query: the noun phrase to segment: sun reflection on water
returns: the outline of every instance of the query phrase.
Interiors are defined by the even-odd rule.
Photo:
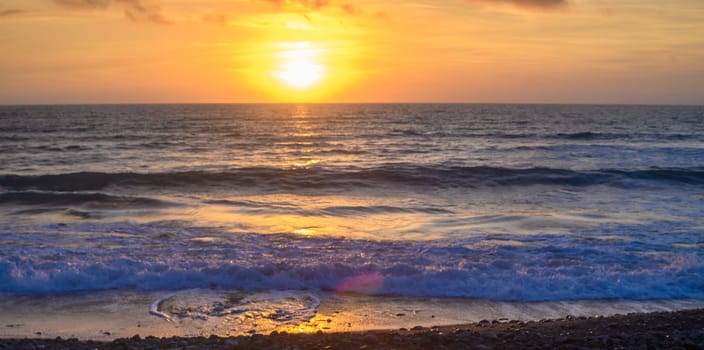
[[[309,117],[310,113],[310,106],[302,104],[296,106],[291,116],[294,132],[290,134],[291,140],[285,144],[288,147],[300,148],[296,152],[304,155],[297,159],[292,159],[287,162],[290,166],[288,167],[293,170],[306,169],[310,169],[314,166],[318,165],[322,160],[314,156],[317,150],[316,143],[312,140],[318,135],[315,131],[315,126],[311,122]]]
[[[297,169],[304,168],[308,169],[312,166],[317,164],[321,162],[320,161],[319,159],[313,159],[309,160],[301,162],[297,162],[292,164],[292,168]]]
[[[297,229],[293,230],[293,233],[305,236],[311,236],[315,235],[316,231],[312,229],[308,228],[299,228],[301,229]]]

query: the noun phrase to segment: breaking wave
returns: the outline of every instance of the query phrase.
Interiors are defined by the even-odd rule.
[[[422,242],[387,242],[325,237],[313,238],[290,235],[224,234],[217,230],[126,224],[78,224],[43,228],[41,233],[1,233],[0,292],[14,294],[39,294],[114,289],[163,290],[181,290],[194,288],[254,291],[289,290],[334,291],[350,280],[361,280],[360,276],[375,276],[379,288],[361,290],[381,295],[456,297],[525,301],[593,299],[625,299],[630,300],[704,298],[704,250],[700,244],[682,244],[683,241],[697,241],[702,232],[692,228],[689,233],[668,234],[677,227],[627,227],[611,232],[588,232],[566,235],[480,235],[469,238]],[[92,238],[79,247],[72,241],[84,239],[72,232],[92,232]],[[36,243],[30,245],[19,244],[29,239]]]
[[[294,190],[298,189],[374,187],[388,185],[404,185],[448,188],[456,187],[517,186],[545,185],[582,187],[596,185],[607,185],[620,186],[636,184],[642,181],[697,185],[704,185],[704,168],[656,168],[637,170],[616,170],[612,169],[585,171],[545,168],[532,168],[520,169],[482,166],[478,167],[437,167],[402,165],[391,165],[374,168],[343,171],[320,169],[242,168],[224,172],[206,172],[200,171],[157,173],[113,173],[85,172],[34,176],[0,175],[0,187],[12,190],[69,191],[97,191],[112,187],[180,188],[184,186],[197,187],[221,186],[231,188],[249,188],[253,187],[275,190]]]

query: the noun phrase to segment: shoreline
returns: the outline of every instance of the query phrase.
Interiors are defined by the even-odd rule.
[[[322,332],[293,334],[284,332],[273,332],[268,335],[260,335],[229,337],[179,337],[159,338],[151,336],[143,338],[137,335],[130,338],[121,338],[107,342],[73,339],[38,339],[34,338],[16,339],[0,339],[0,349],[141,349],[145,348],[158,349],[387,349],[400,349],[537,349],[636,348],[640,349],[665,348],[704,349],[704,309],[667,312],[637,313],[604,317],[569,317],[534,321],[484,320],[478,323],[449,326],[403,328],[394,330],[375,330],[356,332]]]
[[[275,293],[248,292],[232,290],[195,290],[182,292],[164,291],[139,292],[135,291],[109,291],[37,297],[7,296],[0,299],[0,339],[16,339],[33,338],[54,339],[58,337],[107,342],[132,336],[165,338],[174,337],[228,337],[257,334],[266,335],[275,331],[293,333],[333,333],[360,332],[407,328],[473,324],[484,319],[523,322],[560,318],[570,315],[575,318],[637,313],[664,312],[687,310],[704,310],[704,300],[663,300],[641,301],[595,300],[540,302],[501,302],[477,299],[437,298],[390,296],[340,295],[322,292],[282,291]],[[222,313],[208,311],[208,306],[227,305],[229,311]],[[258,301],[231,304],[234,297]],[[278,313],[285,310],[286,317],[267,317],[267,313]],[[154,315],[153,310],[164,315]]]

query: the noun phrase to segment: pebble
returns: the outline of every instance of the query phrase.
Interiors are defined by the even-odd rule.
[[[363,342],[367,343],[368,344],[373,344],[379,341],[376,335],[372,334],[368,334],[363,337]]]
[[[485,332],[481,334],[483,335],[482,336],[486,338],[493,339],[497,339],[498,337],[498,335],[496,333],[492,332]]]
[[[225,345],[233,347],[239,345],[239,340],[238,340],[234,338],[229,338],[224,341]]]
[[[195,349],[230,350],[240,349],[269,349],[273,348],[290,350],[323,349],[360,350],[383,349],[456,349],[470,347],[474,349],[543,349],[557,348],[579,350],[591,348],[656,349],[676,348],[683,349],[701,349],[704,344],[704,310],[697,310],[689,312],[663,313],[604,319],[604,321],[570,322],[566,320],[553,320],[551,324],[532,323],[514,326],[486,327],[471,325],[455,328],[427,328],[420,326],[413,327],[414,333],[401,333],[397,331],[325,334],[319,336],[301,335],[278,336],[273,331],[270,337],[261,335],[230,338],[209,337],[171,338],[140,337],[124,338],[105,343],[85,341],[74,339],[0,339],[0,349],[22,349],[93,350],[97,348],[104,350],[152,349],[158,350]]]

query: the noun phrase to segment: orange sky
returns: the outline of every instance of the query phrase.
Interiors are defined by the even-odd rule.
[[[704,104],[704,0],[447,0],[429,1],[269,0],[0,0],[0,104],[48,103],[253,102],[459,102],[635,103]]]

